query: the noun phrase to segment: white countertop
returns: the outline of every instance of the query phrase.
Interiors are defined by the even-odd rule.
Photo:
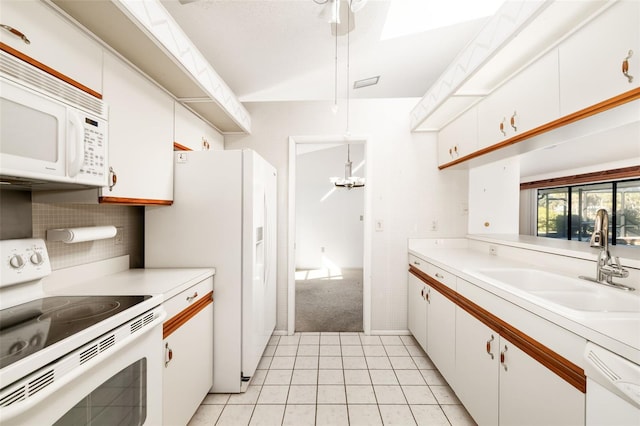
[[[553,304],[527,299],[505,288],[500,288],[477,275],[477,270],[489,268],[509,268],[520,267],[544,270],[541,266],[504,258],[468,248],[465,239],[449,240],[409,240],[409,253],[416,256],[514,304],[554,323],[584,338],[610,350],[640,365],[640,309],[637,315],[633,315],[618,317],[614,314],[598,313],[571,316]],[[621,291],[616,289],[607,289],[614,292]],[[640,308],[640,295],[635,295],[638,299]]]
[[[92,264],[83,265],[53,272],[51,276],[45,280],[44,289],[47,294],[56,295],[103,295],[107,294],[120,295],[151,295],[159,304],[190,287],[215,274],[215,268],[162,268],[140,269],[128,269],[128,255]]]

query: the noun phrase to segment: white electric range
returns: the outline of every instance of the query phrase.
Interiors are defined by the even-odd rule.
[[[166,315],[161,304],[163,296],[146,294],[95,294],[95,289],[84,294],[76,288],[73,293],[46,294],[42,283],[52,272],[45,244],[42,239],[0,240],[0,423],[4,426],[16,424],[101,424],[152,425],[161,424],[162,402],[161,375],[155,373],[162,370],[162,323]]]

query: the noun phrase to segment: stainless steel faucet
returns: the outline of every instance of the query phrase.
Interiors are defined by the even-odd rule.
[[[621,267],[619,257],[615,257],[615,264],[613,261],[609,249],[608,235],[609,231],[609,223],[608,214],[605,209],[599,209],[596,214],[594,230],[591,236],[590,242],[590,246],[594,248],[600,248],[601,250],[598,256],[597,265],[596,278],[580,276],[580,278],[622,289],[631,291],[635,288],[613,282],[613,278],[626,278],[629,274],[627,270]]]

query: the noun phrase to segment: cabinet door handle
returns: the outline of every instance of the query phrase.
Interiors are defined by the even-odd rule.
[[[454,152],[456,157],[459,157],[458,148],[456,144],[453,149]]]
[[[429,288],[426,293],[426,299],[429,304],[430,304],[430,295],[431,289]]]
[[[508,348],[505,344],[504,349],[500,354],[500,362],[502,365],[505,371],[507,371],[508,370],[507,365],[505,362],[505,355],[508,349]]]
[[[416,261],[413,261],[414,266],[415,265],[419,265],[417,266],[421,265],[420,262]]]
[[[490,354],[490,356],[492,360],[494,359],[494,355],[491,351],[491,344],[494,340],[495,339],[494,335],[491,335],[491,337],[486,343],[486,351],[489,356]]]
[[[198,293],[197,292],[193,292],[195,293],[191,296],[187,296],[186,299],[188,303],[189,301],[189,303],[196,299],[198,297]]]
[[[114,186],[117,184],[117,176],[113,168],[114,167],[109,167],[109,179],[108,177],[109,182],[108,187],[109,187],[109,191],[112,191]]]
[[[503,136],[506,136],[506,133],[504,129],[505,125],[506,117],[503,117],[503,119],[501,123],[499,125],[499,129]]]
[[[435,276],[440,279],[444,279],[444,276],[438,273],[436,273]]]
[[[633,79],[633,76],[632,76],[628,73],[629,69],[629,64],[628,60],[633,56],[633,51],[629,50],[627,57],[623,60],[622,65],[622,72],[625,77],[627,77],[629,83],[632,83]]]
[[[25,34],[18,30],[8,25],[2,24],[0,24],[0,28],[2,28],[22,39],[25,44],[30,44],[30,40],[27,38]]]
[[[514,112],[510,119],[510,124],[513,129],[513,130],[517,132],[516,119],[516,111],[514,111]]]
[[[173,353],[171,348],[170,348],[168,343],[169,342],[165,343],[165,369],[171,361],[173,357]]]

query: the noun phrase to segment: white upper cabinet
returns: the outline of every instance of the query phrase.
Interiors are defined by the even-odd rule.
[[[554,49],[529,66],[478,104],[478,149],[494,145],[500,142],[514,137],[542,125],[559,118],[559,88],[558,65],[558,50]]]
[[[102,67],[103,51],[101,46],[79,29],[67,21],[43,2],[31,0],[22,1],[2,1],[1,7],[0,24],[13,28],[11,32],[6,28],[0,29],[0,41],[10,47],[99,94],[102,90]],[[29,40],[28,44],[19,36],[20,32]]]
[[[561,115],[567,115],[588,107],[633,89],[640,87],[640,1],[630,0],[616,3],[560,45],[560,79],[561,95],[560,99]],[[623,63],[626,59],[628,64],[627,75],[634,77],[631,79],[623,74]]]
[[[438,137],[438,164],[441,165],[454,161],[477,150],[478,132],[478,124],[477,107],[474,106],[450,123],[439,132]]]
[[[123,62],[109,54],[105,54],[104,63],[104,99],[110,107],[109,128],[109,162],[118,179],[112,189],[102,188],[102,196],[130,199],[169,201],[173,200],[173,126],[174,116],[173,99]]]
[[[215,150],[224,150],[224,137],[218,131],[194,114],[181,104],[177,102],[175,104],[175,115],[174,142],[192,150],[204,150],[208,149]]]

